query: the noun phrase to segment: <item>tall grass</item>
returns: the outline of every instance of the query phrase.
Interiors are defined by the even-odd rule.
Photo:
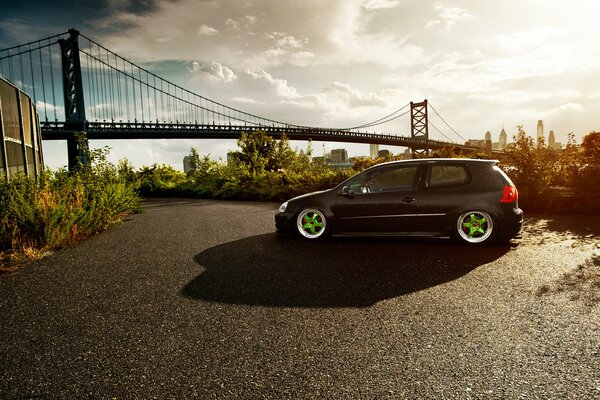
[[[139,210],[140,200],[137,190],[137,184],[130,182],[120,175],[116,167],[106,162],[100,151],[92,157],[92,164],[71,174],[63,170],[45,172],[37,181],[33,178],[22,175],[13,176],[9,179],[0,179],[0,267],[6,268],[39,257],[45,252],[72,244],[108,227],[130,212]]]

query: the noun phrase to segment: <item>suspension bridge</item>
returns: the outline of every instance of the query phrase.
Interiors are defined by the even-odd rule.
[[[466,139],[449,125],[428,100],[408,103],[396,111],[374,121],[356,126],[341,128],[314,127],[283,122],[239,110],[190,91],[153,73],[147,69],[120,56],[76,30],[72,29],[61,34],[0,50],[0,75],[28,94],[37,106],[43,140],[67,140],[69,167],[77,163],[78,149],[74,134],[84,131],[89,139],[180,139],[184,138],[211,139],[237,139],[242,132],[262,130],[276,139],[285,135],[292,140],[310,140],[378,144],[411,147],[414,156],[450,145],[457,145],[468,151],[478,151],[480,148],[464,145]],[[410,134],[402,134],[405,119],[410,119]],[[437,123],[433,122],[431,117],[437,118]]]

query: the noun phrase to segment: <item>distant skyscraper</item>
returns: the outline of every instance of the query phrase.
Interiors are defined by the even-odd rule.
[[[552,148],[556,148],[556,144],[554,132],[553,130],[550,130],[549,134],[548,143],[548,147]]]
[[[379,149],[379,145],[377,144],[370,144],[370,157],[373,158],[377,158],[378,156]]]
[[[380,158],[384,157],[382,158],[389,157],[391,155],[390,151],[386,149],[381,149],[383,150],[379,150],[378,155],[379,159]]]
[[[333,149],[331,152],[331,157],[332,163],[338,164],[347,163],[348,163],[348,155],[346,150],[344,149]]]
[[[537,138],[544,138],[544,129],[543,120],[538,120],[537,129]]]
[[[499,142],[500,148],[501,150],[505,148],[507,145],[507,136],[506,132],[504,128],[502,128],[502,129],[499,136]]]
[[[183,160],[183,165],[184,173],[188,174],[187,173],[193,170],[193,169],[190,162],[192,158],[191,156],[185,156]]]
[[[492,139],[491,140],[491,135],[490,131],[487,131],[485,134],[485,140],[487,141],[491,141]]]

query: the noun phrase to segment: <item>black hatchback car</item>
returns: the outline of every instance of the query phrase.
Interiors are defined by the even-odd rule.
[[[384,163],[369,168],[331,189],[299,196],[283,203],[275,215],[276,230],[279,236],[297,234],[306,239],[320,239],[331,234],[349,236],[399,236],[457,238],[469,244],[478,244],[498,240],[507,240],[518,237],[523,221],[523,212],[518,206],[518,192],[511,180],[497,165],[497,160],[453,159],[418,159]]]

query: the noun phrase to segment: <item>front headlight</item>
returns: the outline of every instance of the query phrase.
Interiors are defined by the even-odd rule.
[[[285,212],[286,209],[288,205],[288,202],[285,202],[279,207],[278,212],[281,213]]]

